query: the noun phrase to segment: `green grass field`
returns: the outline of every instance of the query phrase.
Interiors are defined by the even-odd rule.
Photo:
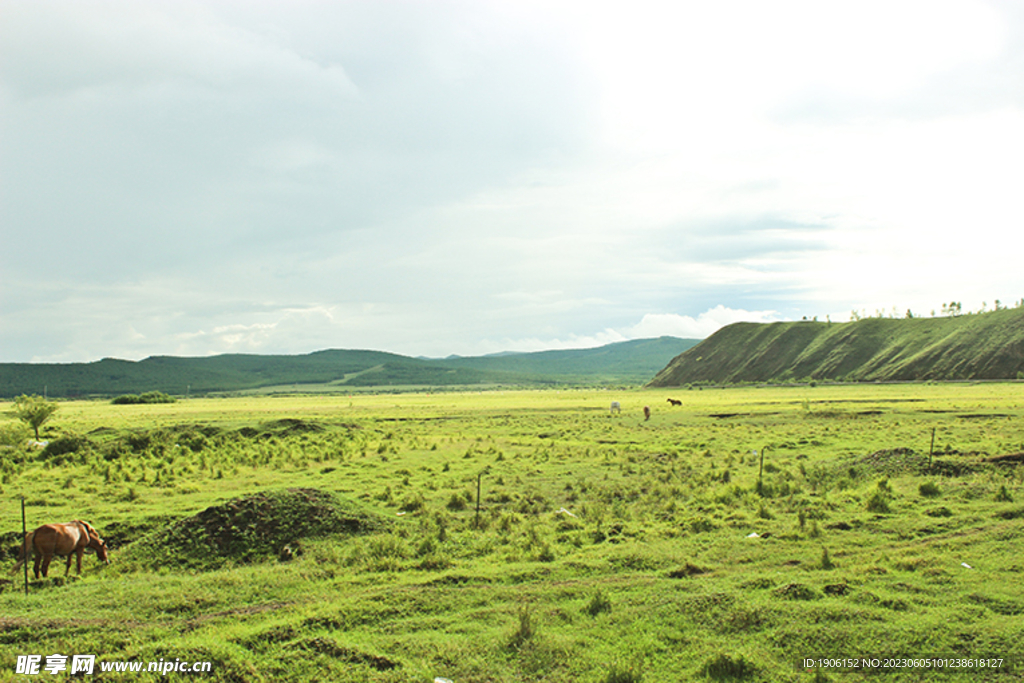
[[[1024,589],[1021,584],[1024,467],[989,459],[1024,452],[1024,385],[1015,382],[677,390],[500,392],[205,399],[153,405],[65,402],[43,431],[49,448],[0,447],[0,529],[7,568],[21,529],[21,495],[26,499],[30,527],[81,518],[91,521],[114,547],[110,567],[87,555],[81,579],[62,582],[63,561],[24,595],[19,574],[0,593],[0,680],[32,680],[14,672],[18,655],[97,654],[99,661],[211,661],[208,679],[228,681],[555,681],[856,681],[876,678],[862,672],[807,671],[804,658],[955,658],[965,663],[1024,655]],[[887,681],[1019,681],[1024,661],[1014,670],[939,671],[905,668],[880,675]],[[97,680],[186,680],[196,674],[96,673]],[[336,509],[310,493],[286,494],[286,489],[316,489],[336,495]],[[0,403],[0,427],[10,440],[18,426]],[[475,509],[477,481],[483,491],[479,518]],[[610,401],[622,401],[622,414],[610,414]]]

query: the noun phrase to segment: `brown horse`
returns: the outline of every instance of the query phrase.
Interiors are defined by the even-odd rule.
[[[679,400],[671,398],[668,398],[667,401],[673,406],[681,406],[682,402]]]
[[[69,573],[72,555],[77,557],[77,574],[81,574],[82,555],[86,549],[95,550],[100,560],[109,565],[108,548],[106,542],[101,539],[96,529],[84,521],[77,520],[66,524],[50,524],[42,526],[26,535],[19,559],[11,573],[15,573],[27,559],[29,552],[34,554],[34,578],[47,577],[49,566],[54,555],[67,558],[65,577]]]

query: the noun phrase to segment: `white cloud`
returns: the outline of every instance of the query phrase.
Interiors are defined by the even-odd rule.
[[[1017,199],[1024,169],[1024,12],[1012,3],[975,0],[872,0],[854,5],[803,0],[544,2],[540,0],[370,3],[78,0],[7,0],[0,28],[0,175],[5,179],[0,199],[0,360],[86,360],[170,353],[204,355],[232,350],[299,354],[326,347],[375,348],[420,356],[590,346],[644,336],[703,337],[735,319],[796,319],[851,309],[928,311],[953,298],[969,306],[1021,296],[1015,258],[1024,248],[1024,207]]]
[[[538,337],[517,339],[489,340],[485,339],[472,350],[466,352],[466,355],[481,355],[506,351],[531,352],[550,350],[559,350],[592,348],[628,340],[624,335],[614,330],[608,329],[591,335],[569,335],[564,338],[542,338]]]
[[[573,335],[563,338],[535,338],[492,340],[483,341],[473,353],[483,354],[507,351],[530,352],[555,349],[573,349],[592,348],[619,342],[668,336],[691,339],[704,339],[723,327],[736,322],[775,322],[780,320],[775,311],[745,311],[718,305],[694,317],[676,314],[645,314],[638,324],[619,329],[608,329],[589,335]]]
[[[627,336],[632,339],[668,336],[703,339],[711,335],[722,327],[738,322],[754,322],[759,323],[774,322],[779,320],[775,311],[750,311],[728,308],[723,305],[719,305],[700,314],[695,318],[690,316],[674,314],[646,314],[638,324],[628,330]]]

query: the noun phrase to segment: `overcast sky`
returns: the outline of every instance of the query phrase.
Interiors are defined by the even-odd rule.
[[[57,362],[234,352],[297,354],[328,348],[364,348],[431,356],[585,346],[667,334],[703,338],[728,322],[810,318],[848,320],[851,311],[930,314],[952,299],[973,310],[1023,298],[1024,200],[1024,6],[1016,2],[944,1],[525,1],[406,2],[0,0],[0,361]]]

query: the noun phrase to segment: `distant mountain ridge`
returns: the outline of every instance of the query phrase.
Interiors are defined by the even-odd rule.
[[[813,380],[880,381],[1014,379],[1024,372],[1024,307],[950,317],[894,319],[870,318],[848,323],[812,322],[738,323],[725,327],[672,360],[648,385],[652,387],[678,386],[698,382],[723,383]]]
[[[386,352],[363,350],[325,350],[303,355],[265,355],[231,354],[208,357],[153,356],[140,361],[108,359],[87,363],[50,364],[0,363],[0,397],[10,398],[22,394],[45,394],[51,397],[108,396],[155,391],[176,395],[248,391],[288,386],[309,391],[341,391],[346,388],[481,385],[547,386],[579,384],[644,384],[672,358],[700,340],[664,337],[611,344],[600,348],[441,359],[414,358]]]

